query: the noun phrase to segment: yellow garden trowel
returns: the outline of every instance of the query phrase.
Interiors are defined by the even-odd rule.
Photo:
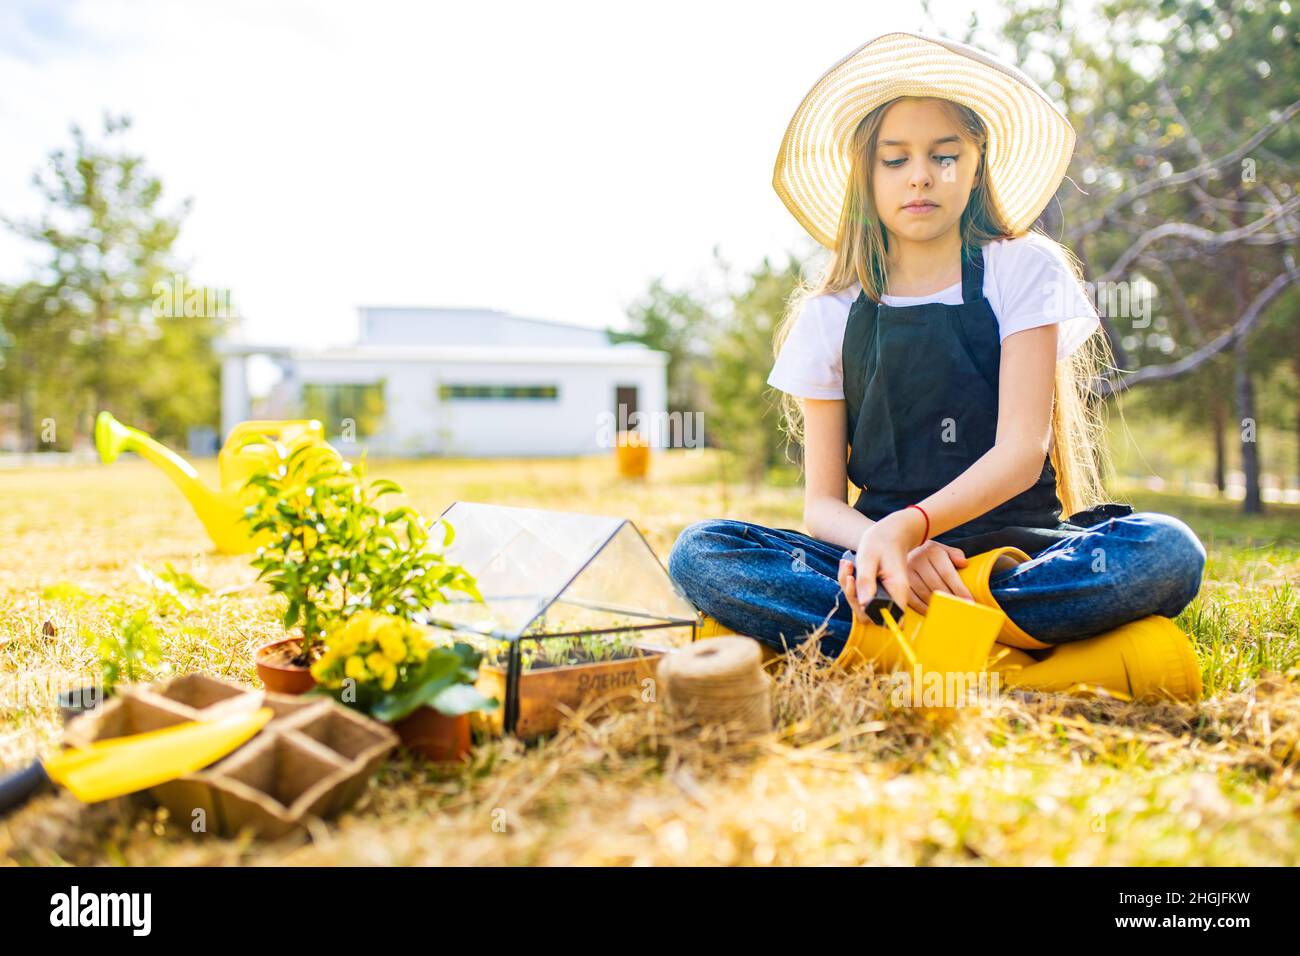
[[[99,741],[83,748],[68,749],[42,762],[37,760],[25,769],[0,778],[0,816],[18,807],[40,790],[52,784],[62,785],[83,802],[92,803],[146,789],[202,769],[227,755],[256,735],[274,715],[272,709],[265,708],[234,713],[212,720],[186,722],[158,730]]]

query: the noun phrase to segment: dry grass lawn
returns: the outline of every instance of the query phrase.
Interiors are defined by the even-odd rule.
[[[1241,519],[1234,505],[1133,492],[1135,507],[1178,514],[1197,530],[1211,555],[1202,593],[1177,621],[1198,640],[1208,698],[1198,706],[1147,706],[1046,695],[1012,694],[937,731],[911,710],[891,708],[882,678],[825,674],[800,655],[778,674],[775,700],[780,732],[744,746],[674,733],[652,709],[572,721],[559,735],[528,749],[511,740],[482,742],[468,767],[446,771],[395,759],[373,782],[368,796],[346,817],[277,843],[205,836],[145,805],[85,807],[66,794],[42,797],[0,825],[0,857],[18,864],[853,864],[1300,865],[1300,607],[1300,508],[1273,506],[1264,518]],[[110,467],[71,467],[1,473],[0,566],[0,765],[11,769],[58,746],[59,722],[51,690],[92,672],[86,640],[109,625],[100,611],[57,596],[80,589],[154,611],[170,667],[255,683],[250,649],[278,634],[278,608],[244,558],[216,556],[180,494],[154,469],[130,457]],[[622,483],[608,460],[375,462],[370,472],[402,483],[413,505],[433,516],[457,498],[631,517],[663,559],[681,528],[700,517],[731,516],[783,527],[798,526],[799,489],[725,484],[717,456],[657,458],[645,485]],[[214,590],[187,610],[163,606],[136,566],[160,571],[166,561]]]

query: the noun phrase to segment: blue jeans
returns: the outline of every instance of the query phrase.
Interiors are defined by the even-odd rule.
[[[993,598],[1014,623],[1043,643],[1063,643],[1088,637],[1153,614],[1173,618],[1197,596],[1207,555],[1195,533],[1182,520],[1159,512],[1138,512],[1104,521],[1058,541],[1020,565],[994,572],[988,580]],[[772,529],[742,521],[719,519],[693,523],[681,533],[669,557],[669,573],[696,607],[734,631],[756,638],[779,650],[800,643],[825,622],[822,653],[837,656],[852,630],[852,612],[838,584],[838,564],[845,549],[789,529]]]

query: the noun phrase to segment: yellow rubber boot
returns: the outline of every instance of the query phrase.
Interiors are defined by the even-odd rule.
[[[994,572],[1004,570],[1030,560],[1030,556],[1022,550],[1014,547],[1007,546],[998,548],[970,557],[966,567],[958,569],[958,575],[971,593],[974,600],[983,606],[998,608],[998,603],[992,596],[989,581]],[[1049,649],[1054,646],[1036,639],[1026,633],[1007,616],[1004,621],[1002,630],[997,639],[997,643],[1011,647],[1027,650]]]
[[[1009,686],[1049,692],[1091,692],[1100,687],[1111,695],[1137,701],[1176,700],[1192,703],[1200,700],[1203,690],[1199,663],[1191,638],[1167,617],[1151,615],[1095,636],[1058,645],[1041,662],[1004,672],[1004,679]]]
[[[747,637],[759,644],[762,656],[762,661],[765,665],[769,661],[782,656],[781,654],[763,642],[749,636],[740,634],[726,627],[714,618],[701,612],[702,623],[698,631],[697,640],[709,639],[727,636],[734,636]]]
[[[987,670],[991,673],[995,672],[1003,674],[1037,664],[1039,660],[1022,650],[995,642],[990,658],[987,663]]]
[[[1151,615],[1094,636],[1061,644],[1046,644],[1025,633],[1007,616],[989,667],[1001,674],[1008,685],[1028,689],[1055,692],[1091,692],[1100,687],[1112,695],[1134,700],[1175,699],[1190,702],[1199,700],[1203,691],[1199,665],[1192,639],[1167,617]],[[1030,559],[1020,548],[1004,547],[973,556],[959,573],[978,603],[998,608],[988,583],[993,572]],[[1023,651],[1045,649],[1046,655],[1031,656]]]

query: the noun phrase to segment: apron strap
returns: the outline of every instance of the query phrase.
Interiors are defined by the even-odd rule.
[[[983,288],[983,282],[985,271],[982,247],[976,246],[966,251],[962,258],[962,286],[963,302],[967,304],[977,302],[984,297]]]

